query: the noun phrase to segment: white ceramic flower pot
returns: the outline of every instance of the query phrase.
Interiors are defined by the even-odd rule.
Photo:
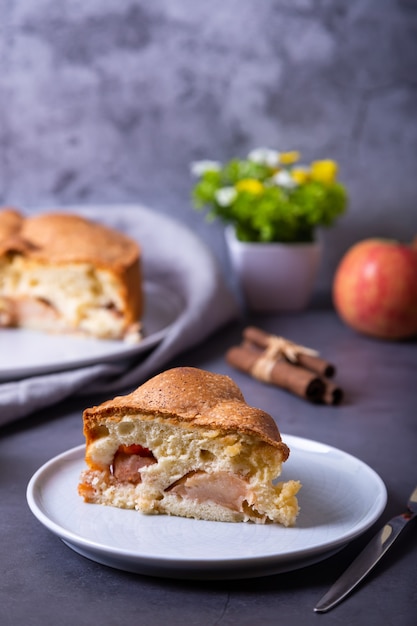
[[[321,246],[320,242],[291,244],[271,243],[248,243],[237,240],[233,226],[227,226],[225,232],[226,240],[229,251],[232,266],[235,272],[247,304],[251,310],[260,312],[287,311],[296,311],[306,308],[311,298],[315,283],[321,258]]]

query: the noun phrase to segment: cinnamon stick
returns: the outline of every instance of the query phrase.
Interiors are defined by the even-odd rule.
[[[282,358],[261,362],[264,352],[252,344],[246,342],[241,345],[230,348],[226,354],[226,359],[228,363],[238,369],[263,381],[264,382],[274,384],[303,398],[313,402],[321,402],[325,391],[325,384],[321,379],[312,372],[297,365],[292,365]]]
[[[301,366],[321,376],[332,377],[336,374],[336,369],[334,365],[323,359],[318,356],[302,353],[297,353],[297,363]],[[250,326],[243,330],[243,337],[261,348],[267,348],[270,344],[271,338],[277,337],[275,335],[271,335],[260,329],[252,326]]]
[[[337,405],[341,403],[343,399],[344,394],[342,389],[334,383],[330,381],[324,381],[325,387],[325,391],[323,397],[323,403],[330,405]]]

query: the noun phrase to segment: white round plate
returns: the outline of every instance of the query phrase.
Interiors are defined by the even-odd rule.
[[[13,380],[44,373],[76,368],[102,362],[114,361],[129,358],[145,352],[159,343],[169,331],[170,327],[183,310],[183,304],[177,295],[169,291],[164,285],[145,281],[144,287],[145,309],[142,321],[144,338],[138,343],[132,344],[119,340],[100,340],[69,335],[57,335],[23,329],[1,328],[0,373],[0,381]]]
[[[29,507],[38,520],[76,552],[94,561],[117,569],[154,576],[195,579],[219,579],[245,578],[274,574],[292,570],[317,562],[331,555],[371,526],[379,517],[386,505],[387,495],[383,481],[369,466],[347,453],[320,443],[293,436],[282,436],[292,452],[280,479],[299,479],[303,486],[299,493],[300,513],[295,527],[287,528],[274,524],[231,523],[211,522],[162,515],[148,516],[135,511],[85,503],[76,491],[79,477],[84,467],[84,446],[77,447],[54,458],[38,470],[29,482],[27,496]]]

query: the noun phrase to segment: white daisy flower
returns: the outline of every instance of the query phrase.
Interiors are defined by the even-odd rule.
[[[252,150],[248,155],[248,159],[254,162],[262,165],[266,165],[270,167],[277,167],[280,162],[280,152],[264,147],[263,147]]]
[[[289,189],[291,189],[297,186],[296,182],[291,175],[287,170],[281,170],[272,177],[272,179],[276,185]]]
[[[208,171],[219,171],[221,168],[221,163],[217,161],[207,160],[198,161],[192,162],[190,168],[191,172],[194,176],[198,177],[202,175]]]
[[[230,205],[235,199],[237,195],[237,190],[233,187],[224,187],[219,189],[215,192],[215,196],[216,200],[220,206],[225,207]]]

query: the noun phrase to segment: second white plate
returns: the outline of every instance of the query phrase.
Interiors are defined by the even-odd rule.
[[[106,362],[124,359],[144,353],[159,343],[169,331],[170,327],[183,310],[183,305],[178,296],[167,289],[164,285],[146,281],[144,285],[145,307],[143,321],[143,340],[136,344],[113,340],[101,340],[65,335],[55,335],[23,329],[1,329],[0,372],[0,381],[13,380],[40,374],[85,366],[100,362]]]
[[[295,528],[285,528],[276,524],[258,525],[247,523],[231,523],[209,522],[166,516],[149,516],[133,511],[85,503],[76,491],[80,474],[84,466],[84,446],[80,446],[55,457],[36,472],[29,483],[27,493],[29,507],[40,522],[78,553],[101,564],[127,571],[155,576],[200,579],[219,579],[244,578],[274,574],[296,569],[319,561],[329,556],[366,530],[378,519],[385,507],[387,498],[386,489],[382,480],[371,468],[358,459],[338,449],[313,441],[283,434],[283,440],[290,446],[291,454],[283,472],[282,480],[299,479],[303,485],[299,494],[300,512]]]

